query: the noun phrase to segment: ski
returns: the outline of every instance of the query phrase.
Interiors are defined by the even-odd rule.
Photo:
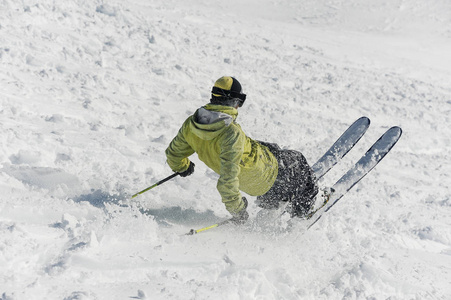
[[[324,211],[309,225],[307,229],[311,228],[321,217],[323,213],[327,212],[354,186],[374,168],[386,155],[398,141],[402,134],[402,128],[395,126],[386,131],[371,147],[353,167],[346,173],[333,185],[331,189],[333,192],[329,200],[320,207],[316,212],[321,208],[325,207]],[[314,214],[310,214],[309,219],[316,215]]]
[[[365,117],[361,117],[352,124],[336,141],[330,148],[312,167],[318,181],[321,178],[335,165],[351,150],[364,134],[368,128],[370,124],[369,118]]]

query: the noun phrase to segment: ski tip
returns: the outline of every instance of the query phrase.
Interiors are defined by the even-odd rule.
[[[365,122],[369,125],[371,122],[369,118],[365,116],[363,116],[359,118],[356,122]]]
[[[390,128],[387,132],[391,132],[398,140],[401,136],[403,131],[402,131],[401,127],[397,126],[394,126]]]

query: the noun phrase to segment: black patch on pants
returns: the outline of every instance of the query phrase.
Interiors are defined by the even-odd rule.
[[[318,187],[316,183],[316,178],[312,170],[307,161],[301,152],[293,150],[283,150],[276,144],[259,142],[266,147],[274,154],[278,162],[278,174],[274,184],[266,194],[257,197],[260,203],[259,207],[270,209],[278,208],[280,201],[291,201],[291,216],[297,216],[301,217],[306,215],[313,206],[315,197],[318,192]]]

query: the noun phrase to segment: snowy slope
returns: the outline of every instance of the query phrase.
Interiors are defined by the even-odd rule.
[[[451,109],[451,4],[448,0],[427,1],[413,0],[315,1],[311,0],[191,1],[135,0],[121,1],[24,1],[0,0],[0,299],[403,299],[451,299],[450,113]],[[129,196],[171,174],[163,152],[185,118],[208,101],[211,84],[222,75],[237,76],[249,97],[237,120],[252,138],[279,143],[283,147],[301,150],[312,164],[353,121],[364,114],[373,121],[368,132],[351,153],[322,180],[321,185],[330,185],[353,164],[388,127],[398,124],[405,132],[389,156],[310,230],[305,232],[301,223],[292,233],[225,226],[193,236],[183,235],[192,228],[201,228],[229,217],[215,188],[217,176],[193,156],[197,171],[189,178],[176,178],[129,202]],[[258,212],[253,197],[249,197],[251,218]]]

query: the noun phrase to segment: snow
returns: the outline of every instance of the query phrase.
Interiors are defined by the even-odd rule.
[[[1,299],[403,299],[451,299],[450,113],[451,109],[451,5],[450,1],[328,0],[171,1],[115,0],[24,1],[0,0],[0,291]],[[372,120],[371,127],[356,147],[320,183],[329,187],[391,126],[401,126],[404,135],[386,158],[308,231],[301,222],[290,232],[223,226],[191,236],[183,235],[191,229],[204,227],[229,217],[215,188],[217,176],[193,156],[197,171],[189,178],[176,178],[131,200],[130,196],[171,174],[163,152],[187,116],[208,102],[212,82],[225,74],[238,77],[248,97],[237,119],[250,137],[278,143],[285,148],[301,150],[312,164],[352,122],[364,114]],[[251,219],[256,217],[255,197],[248,196]]]

